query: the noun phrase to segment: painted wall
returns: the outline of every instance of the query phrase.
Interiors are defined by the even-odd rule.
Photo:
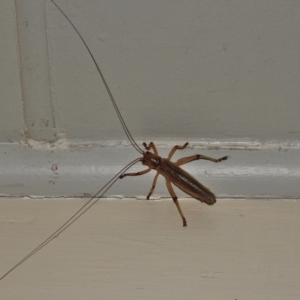
[[[76,1],[56,0],[58,4],[70,18],[90,48],[105,77],[131,133],[139,141],[156,141],[160,148],[168,148],[175,143],[190,142],[193,148],[209,149],[222,149],[234,159],[237,151],[253,149],[270,151],[291,150],[299,151],[300,66],[299,61],[300,3],[296,1],[176,1],[143,2],[139,1]],[[125,164],[131,156],[122,156],[121,148],[128,143],[103,84],[87,51],[71,25],[50,0],[11,1],[5,0],[1,12],[1,68],[0,153],[7,152],[5,144],[36,148],[41,151],[59,148],[75,152],[79,144],[92,147],[118,147]],[[299,178],[299,164],[287,155],[280,163],[282,167],[298,167],[291,173],[296,182]],[[277,161],[260,160],[261,152],[256,152],[249,166],[257,161],[262,165],[271,164],[275,169],[270,173],[278,175]],[[49,153],[42,152],[46,160],[40,167],[49,169],[58,159],[49,158]],[[110,158],[104,153],[95,164],[96,169]],[[243,158],[234,164],[234,168],[239,170],[243,162]],[[34,163],[30,160],[23,165],[28,169]],[[3,162],[9,161],[1,155]],[[234,191],[224,193],[230,196]]]

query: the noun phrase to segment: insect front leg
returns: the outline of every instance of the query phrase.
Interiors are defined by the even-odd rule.
[[[133,173],[125,173],[119,176],[120,180],[121,179],[127,176],[138,176],[143,175],[151,171],[151,168],[148,168],[144,170],[139,172]]]
[[[154,154],[158,156],[158,152],[156,147],[154,143],[152,142],[151,141],[147,147],[147,145],[144,141],[143,146],[144,146],[146,150],[150,150],[152,149],[154,153]]]
[[[126,176],[138,176],[143,175],[149,172],[150,170],[151,172],[151,168],[149,168],[147,169],[139,172],[133,173],[126,173],[119,176],[120,179],[124,178]],[[155,188],[157,179],[159,175],[159,173],[157,173],[154,178],[151,189],[150,190],[150,191],[147,196],[146,198],[148,201],[153,192]]]
[[[180,166],[184,164],[188,163],[195,160],[199,160],[202,159],[211,161],[217,163],[228,159],[228,156],[225,156],[217,159],[202,155],[198,154],[191,156],[182,158],[177,160],[175,163],[176,166]]]
[[[178,199],[172,186],[170,181],[166,179],[166,184],[169,192],[173,200],[173,201],[175,204],[181,217],[183,222],[183,226],[187,226],[187,223],[180,206],[178,200]]]
[[[188,145],[190,143],[186,142],[183,146],[175,145],[171,150],[168,156],[168,160],[172,159],[171,158],[174,154],[176,150],[181,150],[185,149]]]

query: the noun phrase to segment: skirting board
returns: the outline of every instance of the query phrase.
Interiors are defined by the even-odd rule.
[[[129,144],[124,143],[88,144],[69,144],[63,141],[53,144],[29,141],[22,143],[0,144],[0,196],[61,197],[89,197],[93,195],[128,163],[140,156]],[[196,161],[183,166],[186,170],[214,192],[220,198],[299,198],[300,194],[299,186],[300,178],[300,147],[274,147],[274,145],[262,147],[256,147],[244,145],[237,147],[223,147],[211,144],[211,148],[191,143],[188,149],[177,151],[174,157],[174,161],[181,157],[192,155],[198,153],[216,158],[228,155],[230,159],[217,164],[207,161]],[[150,189],[154,175],[154,171],[142,176],[128,177],[118,181],[104,196],[108,197],[115,196],[121,197],[135,197],[139,199],[144,199]],[[169,197],[163,178],[159,178],[158,183],[153,195],[154,198]],[[173,145],[185,143],[183,141],[174,141],[167,143],[158,143],[158,150],[162,157],[166,157]],[[139,163],[131,168],[132,173],[146,168]],[[181,197],[185,194],[177,189],[178,196]]]

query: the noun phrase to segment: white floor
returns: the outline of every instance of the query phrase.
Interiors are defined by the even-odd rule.
[[[163,299],[238,299],[300,299],[300,201],[288,200],[219,200],[216,205],[210,207],[193,200],[181,200],[181,206],[188,222],[188,227],[183,228],[179,214],[171,200],[154,201],[122,200],[106,200],[102,199],[69,228],[26,262],[12,272],[0,282],[0,299],[38,299]],[[87,200],[59,199],[54,200],[8,199],[0,198],[0,277],[43,241],[70,217]]]

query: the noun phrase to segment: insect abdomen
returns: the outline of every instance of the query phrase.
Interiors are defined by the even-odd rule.
[[[207,188],[191,175],[170,161],[162,158],[160,166],[156,170],[162,175],[168,179],[176,186],[183,191],[192,197],[205,203],[209,205],[213,205],[216,201],[215,195]]]

